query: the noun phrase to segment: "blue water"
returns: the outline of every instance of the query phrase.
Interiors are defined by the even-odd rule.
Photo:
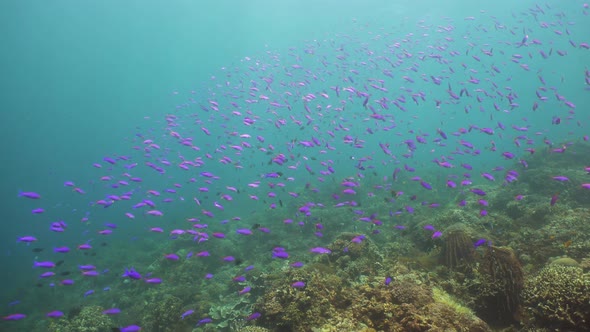
[[[538,148],[579,141],[587,134],[589,92],[583,78],[590,62],[590,50],[570,45],[589,42],[590,22],[581,2],[462,2],[414,1],[411,5],[380,1],[261,1],[204,3],[184,1],[103,1],[91,4],[74,1],[3,1],[0,5],[0,61],[4,66],[0,82],[2,139],[2,228],[0,249],[2,264],[0,303],[5,303],[1,315],[24,311],[29,317],[21,323],[31,329],[50,310],[59,310],[59,300],[67,299],[69,307],[86,303],[81,295],[90,288],[117,287],[124,267],[136,266],[142,272],[165,252],[159,246],[168,235],[147,232],[150,227],[163,227],[166,234],[176,228],[188,228],[186,218],[199,218],[210,226],[207,232],[223,232],[235,238],[235,230],[259,223],[275,232],[286,218],[314,223],[297,210],[310,201],[329,207],[350,199],[339,193],[341,180],[350,177],[363,184],[358,199],[367,214],[387,215],[410,204],[420,210],[420,202],[454,204],[455,192],[445,187],[447,175],[462,176],[461,162],[472,164],[475,185],[487,183],[479,174],[500,166],[512,168],[528,147]],[[51,288],[31,266],[35,260],[64,260],[64,270],[76,272],[78,264],[96,264],[109,272],[92,286],[81,280],[79,286]],[[385,210],[365,196],[376,194],[380,202],[392,190],[421,195],[416,203],[406,201]],[[217,256],[237,255],[250,245],[237,241],[229,245],[206,248]],[[143,199],[152,199],[165,216],[158,219],[130,207]],[[359,95],[341,90],[347,86],[370,94],[367,105],[386,117],[385,121],[375,120]],[[133,199],[104,208],[96,202],[110,195],[130,193]],[[278,245],[299,241],[288,231],[278,231],[270,238]],[[385,97],[391,102],[404,94],[406,112],[391,104],[383,110],[376,101]],[[461,138],[473,144],[481,153],[456,154]],[[186,171],[177,166],[183,161],[201,158],[206,164]],[[431,161],[454,155],[455,169],[444,169]],[[422,189],[410,178],[417,175],[437,189],[432,193]],[[63,219],[69,227],[62,233],[49,231],[49,224]],[[125,172],[144,181],[114,188],[115,182],[129,178]],[[119,226],[109,237],[96,234],[109,222]],[[40,201],[18,197],[19,190],[41,193]],[[170,134],[174,131],[192,139],[192,150]],[[77,244],[92,243],[96,256],[76,250]],[[74,251],[59,257],[52,248],[67,244]],[[358,148],[342,141],[345,134],[365,142]],[[240,257],[251,263],[270,264],[269,257]],[[460,93],[465,87],[472,96],[453,100],[448,92]],[[269,162],[281,152],[290,160],[283,165]],[[545,85],[547,102],[540,102],[534,92]],[[28,234],[39,240],[29,245],[15,241]],[[251,127],[242,123],[249,110],[257,120]],[[308,149],[298,143],[314,138],[322,142]],[[78,194],[63,182],[72,181],[87,194]],[[515,94],[513,106],[496,93]],[[393,78],[384,74],[388,61],[401,63],[390,68]],[[240,155],[230,146],[251,143]],[[391,181],[395,168],[401,168],[400,183]],[[511,151],[519,157],[508,161],[499,153]],[[200,172],[210,172],[221,179],[210,182]],[[335,233],[317,241],[317,246],[329,244]],[[314,239],[312,225],[299,238]],[[107,307],[113,292],[96,301]],[[0,329],[19,331],[17,324],[3,324]],[[485,126],[495,130],[491,137],[478,131]],[[418,148],[411,153],[405,141],[414,140]],[[165,173],[146,167],[146,161],[157,164]],[[267,178],[264,174],[281,171],[281,179]],[[385,155],[378,144],[387,144],[393,155]],[[387,92],[370,87],[380,79]],[[555,93],[577,105],[573,111]],[[45,208],[45,214],[31,215],[32,208]],[[311,111],[305,111],[303,97],[314,94],[307,104]],[[518,134],[534,141],[519,140],[521,147],[514,146]],[[516,48],[526,33],[530,36],[525,46]],[[531,127],[526,133],[513,130],[512,126]],[[285,188],[269,188],[268,183],[285,183]],[[51,292],[71,292],[63,297],[52,297]],[[102,160],[106,156],[116,159],[116,166]],[[441,85],[433,84],[431,75],[442,79]],[[224,155],[232,159],[227,165],[219,162]],[[124,217],[125,212],[135,213],[135,221]],[[481,80],[477,85],[467,82],[472,76]],[[546,14],[530,15],[539,6]],[[234,200],[223,200],[220,194],[231,194]],[[214,212],[214,219],[202,214],[202,210]],[[416,135],[425,138],[426,144],[416,143]],[[149,190],[158,190],[162,196],[145,194]],[[545,60],[538,50],[553,53]],[[118,326],[137,323],[121,319]],[[415,173],[404,170],[404,165],[418,169]],[[198,192],[198,187],[209,187],[209,193]],[[454,136],[462,127],[470,133]],[[260,189],[247,186],[260,180]],[[240,189],[240,194],[227,189],[228,185]],[[512,54],[523,55],[518,64]],[[160,147],[150,149],[148,139]],[[323,174],[329,164],[335,171]],[[504,175],[495,172],[498,184]],[[269,107],[273,101],[285,107]],[[273,80],[267,89],[264,78]],[[443,63],[431,55],[441,54]],[[270,190],[279,197],[267,197]],[[561,124],[551,124],[559,116]],[[489,93],[475,92],[478,87]]]

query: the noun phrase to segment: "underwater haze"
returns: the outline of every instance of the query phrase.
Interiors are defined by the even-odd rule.
[[[401,331],[590,330],[590,131],[590,7],[584,1],[267,1],[56,1],[8,0],[0,3],[1,79],[2,199],[0,331]]]

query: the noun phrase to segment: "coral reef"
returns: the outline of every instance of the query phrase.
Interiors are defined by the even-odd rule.
[[[342,233],[327,247],[332,251],[331,255],[325,257],[320,263],[325,264],[324,260],[329,260],[335,263],[333,267],[337,270],[337,275],[348,280],[352,280],[356,279],[360,276],[371,275],[375,275],[380,268],[383,258],[379,250],[370,237],[366,237],[359,243],[355,243],[350,240],[358,236],[358,234],[350,233]]]
[[[322,326],[322,321],[333,315],[334,310],[333,305],[342,305],[343,302],[347,304],[341,279],[334,275],[326,275],[319,272],[310,266],[309,268],[294,270],[289,270],[285,273],[267,276],[265,282],[267,291],[260,297],[255,306],[255,311],[262,312],[262,317],[257,321],[264,326],[274,327],[281,331],[295,331],[308,330],[315,326]],[[305,281],[305,288],[296,288],[289,286],[296,281]]]
[[[234,326],[243,320],[244,317],[248,316],[251,310],[247,296],[238,296],[233,294],[228,296],[221,301],[223,304],[212,306],[209,311],[209,315],[215,322],[215,327],[218,329],[222,329],[230,326]]]
[[[491,331],[486,323],[477,317],[468,309],[461,305],[440,289],[431,287],[422,282],[420,277],[412,274],[408,274],[395,279],[388,287],[371,287],[364,285],[359,287],[355,297],[359,300],[354,302],[351,308],[355,318],[368,326],[378,331]]]
[[[263,327],[255,326],[247,326],[238,330],[238,332],[269,332],[271,331]]]
[[[526,285],[523,295],[523,301],[526,313],[529,319],[528,324],[532,326],[543,326],[552,330],[590,331],[590,275],[584,273],[579,267],[550,264],[535,275],[526,280]]]
[[[336,275],[320,274],[310,268],[296,271],[289,271],[283,275],[268,275],[265,280],[276,287],[266,287],[267,291],[255,306],[255,310],[261,312],[262,316],[256,323],[275,331],[433,331],[443,330],[464,331],[490,331],[489,327],[470,310],[439,288],[434,289],[425,282],[427,277],[409,272],[395,277],[390,283],[385,284],[382,277],[366,277],[356,283],[344,283]],[[295,278],[306,280],[308,284],[302,289],[295,289],[284,286],[287,281]]]
[[[71,316],[67,317],[67,319],[52,320],[49,325],[48,330],[50,332],[110,332],[113,326],[115,326],[110,317],[101,313],[104,309],[97,306],[87,306],[71,312]]]
[[[146,330],[166,332],[180,331],[182,326],[183,326],[187,323],[178,319],[182,313],[182,302],[179,298],[169,295],[160,295],[161,297],[149,302],[143,311],[146,315],[142,317],[142,325]]]

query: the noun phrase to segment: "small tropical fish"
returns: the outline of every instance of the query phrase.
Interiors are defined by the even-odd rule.
[[[291,284],[291,287],[296,288],[304,288],[306,284],[304,283],[306,282],[300,281],[296,281]]]
[[[564,176],[554,176],[553,178],[554,180],[562,182],[569,181],[569,178],[568,178]]]
[[[51,318],[59,318],[64,316],[64,313],[60,311],[52,311],[48,313],[47,312],[46,317]]]
[[[557,193],[552,196],[550,201],[550,205],[553,206],[555,205],[559,198],[559,197],[558,193]]]
[[[197,326],[199,326],[213,322],[211,318],[203,318],[205,319],[201,319],[196,325]]]
[[[173,253],[169,254],[164,254],[164,258],[168,260],[174,261],[178,261],[180,258],[177,254]]]
[[[16,314],[11,314],[7,316],[5,316],[1,319],[6,320],[15,321],[20,320],[26,318],[26,316],[25,314],[15,313]]]
[[[118,308],[110,308],[103,311],[102,310],[102,314],[109,315],[116,315],[120,313],[122,311]]]
[[[149,278],[145,279],[145,282],[149,284],[160,284],[162,283],[162,279],[158,278]]]
[[[136,325],[128,325],[130,326],[120,327],[120,332],[137,332],[141,331],[142,328],[140,326]]]
[[[318,254],[330,254],[331,252],[332,251],[328,249],[323,247],[316,247],[311,249],[310,248],[310,252]]]
[[[35,192],[19,192],[18,195],[19,197],[23,197],[31,199],[40,199],[41,197],[41,195]]]
[[[476,248],[483,245],[487,242],[487,239],[483,238],[481,238],[474,243],[474,247],[476,247]]]
[[[35,261],[33,267],[49,268],[53,268],[57,266],[56,265],[54,262],[49,261],[45,261],[39,262]]]
[[[21,242],[30,243],[38,240],[36,238],[32,236],[24,236],[17,239],[19,240],[16,241]]]
[[[246,320],[251,321],[249,320],[254,320],[260,317],[261,315],[261,313],[257,312],[255,312],[251,314],[247,317],[246,316]]]
[[[190,309],[192,310],[188,310],[184,312],[181,316],[181,319],[183,319],[188,316],[193,314],[194,312],[194,310]]]
[[[243,290],[238,291],[238,295],[243,295],[250,292],[251,288],[250,286],[247,286],[242,289]]]

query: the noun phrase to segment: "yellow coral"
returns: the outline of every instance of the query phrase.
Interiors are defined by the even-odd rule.
[[[433,287],[432,290],[433,294],[433,298],[435,302],[444,304],[452,308],[456,312],[460,314],[466,315],[470,317],[474,317],[475,315],[473,311],[469,308],[465,306],[460,303],[454,298],[449,294],[443,290],[437,287]]]

